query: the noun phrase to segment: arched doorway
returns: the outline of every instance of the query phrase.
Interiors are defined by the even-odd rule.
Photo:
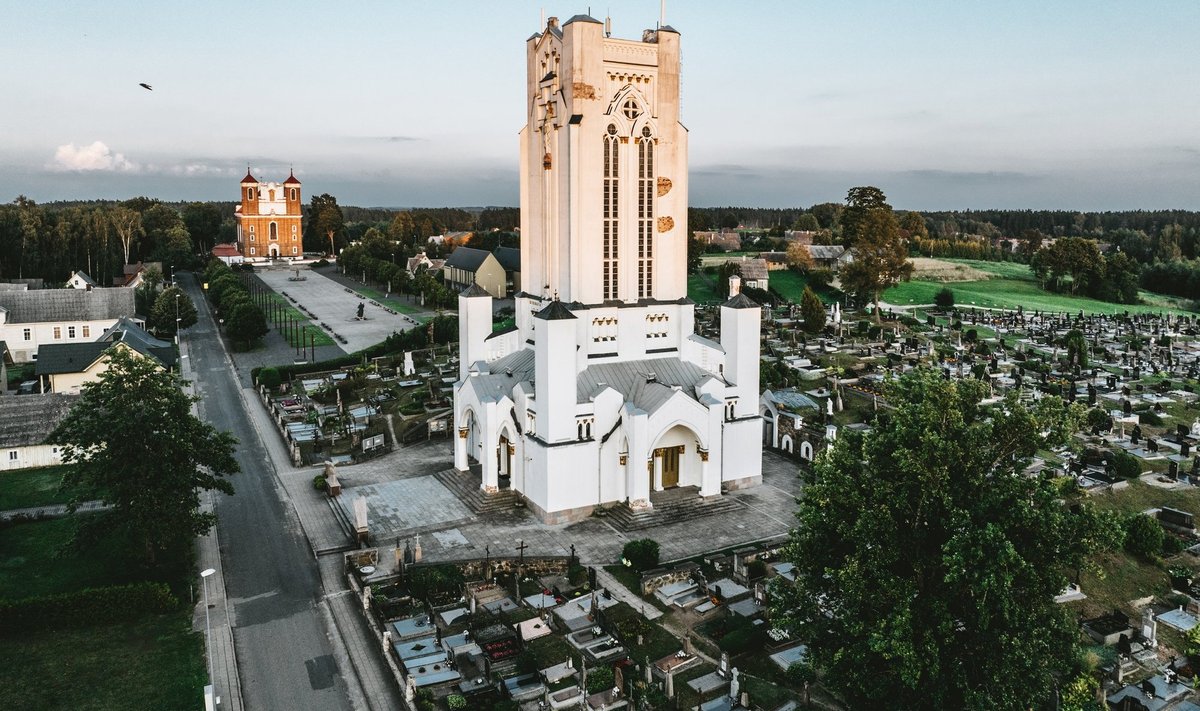
[[[511,479],[513,468],[513,459],[515,452],[515,445],[508,437],[508,432],[506,431],[500,436],[497,448],[497,458],[498,476],[497,485],[498,489],[503,490],[511,488]]]
[[[651,457],[648,468],[650,491],[659,491],[678,487],[697,486],[702,485],[701,452],[697,435],[685,425],[677,424],[666,431],[659,437],[651,450]]]
[[[277,258],[280,254],[280,250],[278,244],[269,244],[269,256],[272,258]]]

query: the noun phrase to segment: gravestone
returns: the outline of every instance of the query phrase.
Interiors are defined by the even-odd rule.
[[[1141,634],[1143,645],[1150,647],[1157,647],[1156,633],[1157,623],[1152,608],[1148,605],[1143,611],[1142,615]]]
[[[722,652],[719,662],[717,673],[723,677],[729,677],[729,656],[727,652]]]

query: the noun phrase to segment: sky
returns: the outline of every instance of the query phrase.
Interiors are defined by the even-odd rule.
[[[853,185],[878,185],[900,209],[1020,208],[1090,210],[1200,208],[1200,56],[1194,51],[1200,8],[1195,0],[1126,2],[1055,0],[869,2],[865,0],[667,0],[665,21],[681,33],[683,122],[689,128],[691,204],[790,207],[842,200]],[[292,165],[308,196],[330,192],[343,204],[392,207],[518,205],[518,131],[523,123],[525,40],[539,29],[541,13],[565,19],[590,10],[586,2],[549,5],[514,0],[240,1],[0,2],[0,201],[23,194],[39,201],[147,196],[170,200],[234,200],[247,164],[261,180],[283,180]],[[657,0],[613,0],[589,6],[593,17],[611,16],[614,37],[637,38],[660,20]]]

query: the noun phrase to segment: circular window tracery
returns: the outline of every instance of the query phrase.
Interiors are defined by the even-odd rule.
[[[633,120],[639,117],[642,113],[640,108],[633,99],[628,99],[623,106],[623,113],[627,119]]]

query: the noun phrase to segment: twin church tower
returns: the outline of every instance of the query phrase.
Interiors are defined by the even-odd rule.
[[[759,307],[740,293],[722,306],[720,343],[694,334],[694,305],[687,297],[687,131],[680,122],[680,35],[668,25],[644,32],[640,41],[611,38],[600,21],[579,14],[560,26],[555,17],[527,41],[527,121],[521,132],[521,291],[515,297],[516,327],[493,334],[491,297],[475,286],[459,296],[460,374],[454,390],[455,468],[464,471],[478,463],[486,492],[512,488],[547,522],[568,521],[588,515],[599,505],[626,501],[634,509],[653,506],[656,491],[689,486],[700,497],[761,482],[762,429],[759,414]]]

